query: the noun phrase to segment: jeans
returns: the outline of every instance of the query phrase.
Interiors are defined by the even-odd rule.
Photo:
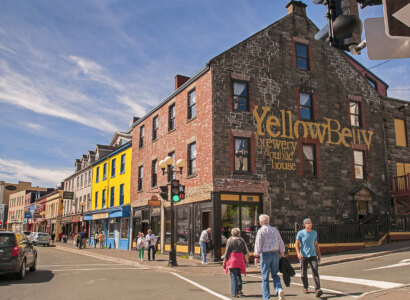
[[[304,288],[308,288],[309,284],[308,283],[308,278],[307,274],[308,264],[309,264],[311,269],[315,285],[315,290],[320,290],[320,282],[318,268],[318,261],[316,256],[311,256],[313,257],[304,257],[300,260],[301,268],[301,277],[303,284]]]
[[[145,250],[143,247],[142,249],[138,249],[138,258],[141,260],[143,260],[144,256],[144,250]]]
[[[280,281],[280,277],[277,275],[279,267],[279,252],[265,252],[260,254],[260,260],[262,276],[262,295],[264,300],[270,299],[269,276],[270,273],[272,275],[275,292],[282,290],[282,286]]]
[[[199,245],[200,243],[201,254],[201,258],[202,262],[206,262],[207,248],[206,242],[201,242],[200,240]]]
[[[151,251],[152,253],[152,260],[156,261],[155,260],[155,247],[156,246],[152,245],[148,247],[148,259],[150,262],[151,258]]]
[[[242,291],[242,283],[241,272],[240,268],[233,268],[229,269],[230,273],[231,283],[231,292],[233,296],[237,295],[239,291]]]

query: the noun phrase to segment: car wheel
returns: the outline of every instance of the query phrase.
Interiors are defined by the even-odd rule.
[[[17,274],[17,279],[21,280],[25,277],[26,267],[26,262],[24,259],[20,270]]]
[[[37,256],[35,256],[35,259],[33,264],[30,268],[30,272],[35,272],[36,270],[37,260]]]
[[[33,245],[36,246],[36,244],[37,243],[33,242]]]

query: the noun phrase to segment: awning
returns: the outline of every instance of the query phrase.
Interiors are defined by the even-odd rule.
[[[105,209],[89,212],[84,216],[84,221],[97,220],[110,218],[114,218],[129,217],[130,215],[130,207],[131,206],[127,205],[125,206],[121,206]]]

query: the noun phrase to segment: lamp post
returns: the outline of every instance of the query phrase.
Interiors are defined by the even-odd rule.
[[[171,233],[169,257],[169,266],[177,266],[176,256],[175,241],[174,236],[175,238],[175,226],[174,222],[175,218],[174,213],[174,202],[171,198],[170,212],[171,218],[170,217],[171,227]],[[174,171],[172,167],[173,163],[173,157],[167,156],[164,160],[159,161],[159,167],[162,169],[163,175],[170,174],[172,182],[174,173],[178,173],[182,175],[182,171],[185,166],[185,162],[183,159],[179,159],[176,164],[176,167],[179,168],[179,171]],[[171,183],[171,189],[174,187]],[[164,170],[167,168],[167,171]]]

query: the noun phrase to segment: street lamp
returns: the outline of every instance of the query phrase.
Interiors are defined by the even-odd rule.
[[[182,159],[177,160],[176,167],[179,168],[179,171],[174,171],[172,167],[173,163],[173,159],[171,156],[167,156],[165,159],[160,161],[158,166],[162,169],[163,175],[168,174],[170,174],[171,178],[173,178],[173,174],[176,173],[182,174],[182,171],[185,166],[185,161]],[[169,266],[177,266],[176,255],[175,242],[174,237],[175,233],[174,214],[174,202],[171,198],[170,212],[171,216],[170,220],[171,224],[171,237],[170,242],[171,244],[169,254]],[[171,189],[173,188],[173,184],[171,182]],[[167,171],[164,170],[167,168]]]

